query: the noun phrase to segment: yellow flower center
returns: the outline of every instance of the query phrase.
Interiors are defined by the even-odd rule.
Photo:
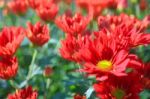
[[[97,65],[98,69],[102,70],[103,71],[110,71],[112,68],[112,62],[107,60],[102,60],[98,62]]]

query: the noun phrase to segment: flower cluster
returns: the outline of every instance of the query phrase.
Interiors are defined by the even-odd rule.
[[[42,98],[46,99],[57,98],[71,97],[75,99],[85,99],[90,98],[95,99],[96,96],[100,99],[140,99],[140,93],[146,89],[150,90],[150,62],[145,61],[145,59],[141,60],[144,56],[138,54],[142,47],[146,48],[150,43],[150,35],[149,31],[150,21],[150,15],[146,16],[149,6],[147,0],[0,0],[0,17],[5,21],[0,23],[0,79],[2,79],[1,83],[6,83],[2,87],[8,88],[15,87],[17,92],[13,93],[4,92],[2,95],[7,95],[7,99],[33,99]],[[82,73],[80,74],[89,79],[82,79],[72,80],[79,74],[69,74],[70,72],[75,71]],[[78,91],[78,82],[82,84],[81,82],[85,83],[87,81],[89,82],[81,87],[83,90]],[[33,84],[36,82],[35,87],[40,83],[40,86],[34,88],[38,89],[34,90],[33,86],[28,85]],[[75,70],[74,62],[75,64],[80,65],[78,70]],[[28,64],[30,68],[25,71],[26,67],[20,67]],[[90,83],[92,86],[85,93],[85,91]],[[54,32],[51,37],[50,32]],[[48,41],[52,36],[51,42]],[[33,57],[31,54],[34,50]],[[48,29],[50,25],[52,29]],[[17,51],[21,46],[21,50]],[[29,46],[29,50],[25,48]],[[69,79],[71,82],[65,81]],[[77,85],[73,84],[77,81]],[[8,14],[9,11],[13,13]],[[37,91],[39,89],[39,96]],[[129,14],[125,14],[126,11]],[[15,26],[9,26],[13,24]],[[16,76],[18,71],[18,76]],[[30,66],[29,62],[31,61]],[[69,92],[73,92],[73,94]],[[127,15],[132,14],[134,15]]]
[[[17,50],[22,42],[24,38],[26,32],[26,35],[30,40],[31,41],[36,45],[40,46],[44,45],[48,41],[50,37],[49,34],[49,30],[47,26],[45,25],[43,25],[39,22],[37,22],[34,27],[31,23],[26,24],[28,25],[28,26],[26,30],[24,28],[20,27],[4,27],[1,32],[0,35],[0,67],[0,78],[3,79],[9,79],[15,76],[17,72],[18,68],[18,63],[17,59],[14,55]]]
[[[0,35],[0,51],[1,49],[0,54],[0,78],[3,79],[9,79],[15,76],[17,72],[18,68],[18,63],[17,59],[14,55],[16,51],[20,45],[24,37],[24,29],[21,27],[4,27],[1,32]]]
[[[53,0],[11,0],[7,5],[10,10],[11,11],[16,14],[20,14],[18,15],[22,14],[21,15],[26,13],[28,8],[30,7],[31,8],[36,11],[37,14],[42,20],[47,21],[52,21],[55,17],[58,11],[58,7]]]
[[[26,35],[32,43],[38,46],[41,46],[48,42],[49,38],[50,38],[49,33],[49,27],[48,29],[47,25],[42,24],[39,22],[38,22],[34,25],[33,25],[29,22],[27,25],[27,29],[25,29],[22,27],[4,27],[0,33],[0,78],[6,80],[10,79],[16,75],[18,70],[18,64],[17,57],[14,55],[17,50],[22,42],[26,33]],[[37,99],[37,92],[33,92],[31,87],[27,87],[29,88],[20,91],[18,92],[17,90],[16,94],[8,96],[8,99]],[[23,95],[25,96],[22,96]]]
[[[99,0],[76,0],[76,5],[77,3],[78,7],[83,8],[85,8],[90,14],[91,15],[94,17],[98,17],[102,11],[106,8],[117,8],[121,9],[127,7],[128,1],[129,0],[107,0],[103,1]]]
[[[82,23],[84,25],[78,25],[81,21],[73,22],[74,18],[69,19],[70,21],[65,20],[61,21],[57,20],[58,25],[64,32],[68,34],[64,40],[62,40],[62,46],[60,49],[60,53],[62,57],[68,60],[76,62],[82,65],[80,71],[85,72],[89,76],[94,74],[98,83],[94,84],[94,88],[96,92],[98,97],[102,99],[139,99],[139,93],[144,89],[144,85],[147,89],[149,86],[149,64],[144,64],[140,58],[135,54],[130,52],[130,50],[140,45],[146,45],[150,44],[150,34],[146,33],[145,31],[149,24],[149,20],[146,19],[140,20],[132,16],[129,16],[125,14],[122,14],[118,16],[111,15],[113,16],[98,16],[98,23],[99,31],[88,33],[84,33],[82,26],[89,25],[86,22]],[[81,31],[78,31],[81,26]]]

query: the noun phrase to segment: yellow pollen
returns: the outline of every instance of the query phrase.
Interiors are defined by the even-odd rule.
[[[111,61],[106,60],[102,60],[98,62],[97,65],[98,69],[102,70],[103,71],[110,71],[112,69],[112,65]]]

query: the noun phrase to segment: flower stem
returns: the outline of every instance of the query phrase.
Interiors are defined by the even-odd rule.
[[[32,76],[33,68],[34,62],[35,64],[35,59],[37,55],[37,50],[35,48],[34,51],[32,58],[31,64],[29,66],[29,72],[28,73],[26,81],[27,80],[28,81]]]

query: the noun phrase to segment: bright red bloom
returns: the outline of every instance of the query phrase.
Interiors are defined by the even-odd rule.
[[[15,53],[17,49],[20,45],[24,38],[24,29],[21,27],[4,27],[1,32],[0,35],[0,56],[4,56],[2,57],[7,56],[11,56]]]
[[[74,99],[86,99],[86,96],[83,95],[83,96],[79,94],[75,94],[74,97]]]
[[[57,18],[55,22],[59,28],[61,28],[65,33],[76,36],[79,34],[81,34],[84,30],[85,32],[86,27],[90,21],[91,20],[87,17],[83,17],[81,14],[77,13],[72,18],[68,16],[67,17],[65,13],[64,15]]]
[[[144,21],[139,20],[135,17],[133,16],[129,16],[125,14],[121,14],[118,16],[113,15],[109,16],[111,15],[103,16],[99,16],[98,21],[98,23],[99,29],[105,28],[110,29],[112,29],[110,30],[114,29],[119,26],[124,24],[125,25],[130,27],[132,24],[132,28],[135,28],[139,30],[140,31],[146,30],[144,29],[147,28],[147,23],[143,20]]]
[[[8,6],[11,11],[16,14],[24,14],[27,10],[28,7],[27,6],[26,0],[13,0],[9,2],[8,1]]]
[[[13,94],[9,94],[8,97],[8,99],[37,99],[38,95],[37,91],[36,90],[32,90],[32,88],[33,87],[29,86],[27,88],[15,91],[17,92]]]
[[[107,1],[105,0],[106,1],[96,0],[76,0],[76,3],[79,7],[84,8],[88,11],[89,11],[91,17],[94,17],[92,16],[97,17],[99,14],[100,16],[100,14],[107,4]]]
[[[112,76],[110,79],[103,82],[100,82],[96,84],[94,84],[94,88],[96,92],[98,97],[101,99],[140,99],[139,93],[143,90],[143,87],[140,81],[141,79],[140,75],[139,75],[136,73],[132,73],[127,76],[122,77],[118,77]]]
[[[60,53],[62,57],[68,60],[73,61],[79,62],[80,60],[78,58],[78,52],[82,47],[88,40],[88,36],[85,36],[81,37],[83,36],[78,36],[77,38],[71,35],[68,35],[65,40],[62,40],[61,43],[62,47],[60,49]]]
[[[45,2],[46,4],[46,0],[27,0],[27,4],[32,8],[35,9],[39,7],[41,3]]]
[[[48,42],[48,41],[50,38],[49,33],[50,33],[49,29],[47,25],[44,25],[39,22],[38,22],[34,25],[32,25],[29,21],[27,24],[27,29],[26,34],[30,41],[36,45],[41,46]]]
[[[13,77],[17,74],[18,66],[18,62],[16,57],[11,57],[13,58],[9,57],[5,58],[7,57],[3,58],[1,58],[0,61],[0,77],[1,79],[5,79],[5,80],[9,79]]]
[[[79,7],[84,8],[88,11],[91,15],[92,16],[95,18],[100,15],[102,11],[106,8],[111,8],[109,7],[118,8],[123,8],[127,6],[127,0],[107,0],[103,1],[101,0],[76,0],[76,3]]]
[[[47,1],[46,3],[44,2],[43,1],[37,9],[36,7],[36,11],[38,15],[42,20],[47,21],[52,21],[55,17],[57,13],[59,8],[58,7],[55,3],[51,1]]]
[[[135,56],[136,55],[129,54],[127,50],[122,48],[118,50],[117,48],[118,46],[115,40],[110,37],[102,31],[101,31],[97,33],[99,34],[99,36],[95,36],[95,39],[92,41],[84,45],[79,51],[79,56],[77,57],[81,57],[78,59],[81,59],[83,64],[83,68],[82,71],[86,72],[89,74],[93,74],[97,76],[97,79],[103,80],[108,78],[110,74],[112,74],[118,76],[124,76],[128,74],[125,72],[129,66],[134,66],[130,68],[132,68],[137,69],[135,68],[140,68],[142,65],[137,59]]]
[[[118,41],[118,45],[125,44],[129,47],[127,48],[134,47],[139,45],[143,45],[148,44],[150,43],[150,34],[144,33],[143,33],[146,29],[148,26],[149,22],[148,18],[146,18],[142,21],[139,20],[134,17],[129,16],[125,14],[121,14],[120,16],[109,16],[103,17],[105,16],[100,16],[98,19],[99,28],[100,30],[105,28],[110,31],[105,32],[108,34],[106,35],[111,35],[114,39]]]
[[[141,32],[140,33],[137,29],[133,28],[131,27],[133,26],[129,26],[121,25],[123,26],[119,26],[114,29],[116,30],[112,30],[110,36],[111,34],[113,39],[114,38],[120,47],[123,47],[127,49],[128,50],[130,48],[135,47],[139,45],[143,45],[150,44],[150,34]]]

